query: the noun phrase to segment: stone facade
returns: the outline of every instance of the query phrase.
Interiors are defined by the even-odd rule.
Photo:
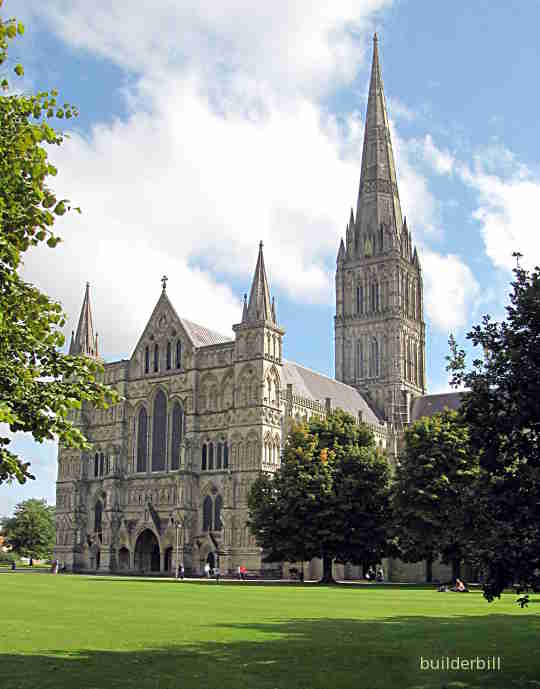
[[[119,391],[125,400],[105,411],[84,406],[73,418],[90,442],[93,450],[85,453],[60,446],[58,456],[56,557],[72,571],[171,572],[182,562],[188,573],[201,573],[206,562],[219,566],[224,573],[243,565],[250,570],[271,569],[274,576],[287,575],[288,565],[262,565],[262,555],[246,525],[248,491],[259,471],[274,471],[279,465],[281,447],[291,422],[342,408],[369,425],[379,446],[387,450],[391,462],[395,456],[404,425],[422,410],[439,411],[441,396],[426,396],[422,271],[406,222],[402,218],[376,39],[375,40],[356,219],[352,210],[337,258],[335,336],[336,380],[332,379],[283,358],[284,329],[279,326],[267,279],[261,242],[249,298],[245,296],[241,322],[233,326],[234,338],[223,336],[180,317],[167,296],[166,282],[152,314],[130,359],[106,364],[102,380]],[[88,285],[77,330],[72,336],[70,353],[99,358]],[[386,560],[384,568],[391,580],[422,580],[425,576],[425,562],[413,566]],[[339,564],[335,574],[347,579],[361,576],[360,568]],[[306,575],[320,575],[320,561],[306,563]],[[455,407],[458,398],[446,395],[443,403]],[[445,579],[449,572],[436,566],[434,573]]]

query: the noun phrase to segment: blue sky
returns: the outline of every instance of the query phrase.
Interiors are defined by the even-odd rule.
[[[160,293],[160,275],[169,275],[168,292],[179,314],[225,333],[240,319],[242,294],[248,290],[260,239],[264,240],[266,264],[281,323],[286,329],[285,356],[332,376],[335,257],[351,208],[356,202],[373,30],[378,29],[384,85],[391,122],[402,208],[420,252],[424,272],[429,390],[435,392],[448,389],[444,358],[450,331],[463,341],[465,332],[486,312],[502,318],[513,267],[512,251],[521,250],[526,266],[539,263],[540,136],[537,33],[540,4],[488,1],[441,3],[381,0],[281,0],[263,5],[238,1],[155,0],[151,3],[68,0],[6,0],[2,16],[18,15],[27,28],[10,53],[25,64],[25,89],[59,88],[62,99],[77,104],[81,112],[64,146],[50,153],[60,170],[54,188],[83,208],[82,216],[63,218],[57,229],[65,240],[55,251],[40,248],[27,256],[24,275],[62,303],[69,317],[66,333],[76,326],[86,280],[91,281],[93,309],[104,359],[128,358]],[[0,515],[10,512],[16,502],[33,495],[54,502],[55,444],[40,446],[18,437],[13,446],[31,461],[38,479],[23,486],[0,486]]]

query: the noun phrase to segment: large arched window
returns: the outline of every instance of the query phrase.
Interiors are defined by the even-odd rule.
[[[145,408],[141,408],[138,417],[137,442],[137,466],[136,468],[137,472],[145,472],[147,469],[147,443],[148,423],[147,414]]]
[[[212,530],[212,526],[213,508],[212,499],[210,496],[206,496],[203,502],[203,532],[207,531]]]
[[[223,447],[221,442],[219,442],[217,446],[216,467],[216,469],[221,469],[222,465],[222,453]]]
[[[218,495],[215,500],[214,509],[214,530],[221,530],[222,528],[221,513],[223,505],[223,500],[221,496],[222,495]]]
[[[207,469],[207,446],[205,442],[202,447],[202,459],[201,470],[204,471]]]
[[[172,361],[172,356],[171,343],[167,341],[166,356],[166,369],[169,370],[171,369]]]
[[[181,405],[177,402],[175,402],[172,415],[171,462],[171,469],[174,470],[178,469],[180,464],[180,446],[182,441],[183,423],[183,411]]]
[[[176,368],[181,368],[182,358],[182,344],[180,340],[178,340],[176,344]]]
[[[224,444],[223,451],[223,468],[227,470],[229,463],[229,450],[227,440]]]
[[[158,372],[159,368],[159,347],[157,343],[154,346],[154,372]]]
[[[150,353],[149,348],[147,345],[145,348],[145,373],[149,373],[150,363]]]
[[[165,395],[163,391],[159,390],[155,397],[153,411],[152,444],[152,471],[164,471],[166,466],[166,449],[167,403]]]
[[[102,514],[103,508],[102,504],[100,500],[98,500],[95,506],[95,516],[94,531],[99,534],[101,533],[102,529]]]
[[[209,443],[208,460],[208,467],[209,471],[214,469],[214,447],[213,443]]]

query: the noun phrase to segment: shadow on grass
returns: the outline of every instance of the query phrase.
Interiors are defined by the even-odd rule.
[[[122,650],[123,638],[111,640],[120,650],[81,649],[74,651],[51,650],[34,655],[0,654],[0,686],[4,689],[112,689],[117,688],[152,689],[418,689],[531,689],[540,687],[540,655],[537,651],[540,628],[540,616],[524,613],[517,615],[460,616],[440,618],[395,616],[381,620],[325,619],[302,619],[272,623],[221,624],[213,627],[220,640],[194,644],[171,641],[167,647]],[[501,658],[501,671],[440,671],[420,669],[420,659],[458,658]],[[179,633],[185,634],[189,620],[179,619]]]

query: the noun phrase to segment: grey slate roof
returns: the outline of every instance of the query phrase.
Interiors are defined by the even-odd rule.
[[[430,416],[443,411],[445,407],[451,410],[456,410],[460,407],[463,393],[459,392],[446,393],[427,395],[415,398],[412,402],[411,409],[411,421],[415,421],[424,416]]]
[[[201,325],[192,322],[184,318],[179,319],[196,347],[200,347],[224,343],[233,341],[231,337],[217,333]]]
[[[282,390],[288,384],[293,384],[293,394],[320,401],[324,405],[326,397],[331,398],[332,408],[341,408],[357,417],[359,409],[362,413],[363,421],[367,423],[379,424],[380,420],[365,400],[357,390],[345,384],[293,362],[283,360],[282,373]]]

